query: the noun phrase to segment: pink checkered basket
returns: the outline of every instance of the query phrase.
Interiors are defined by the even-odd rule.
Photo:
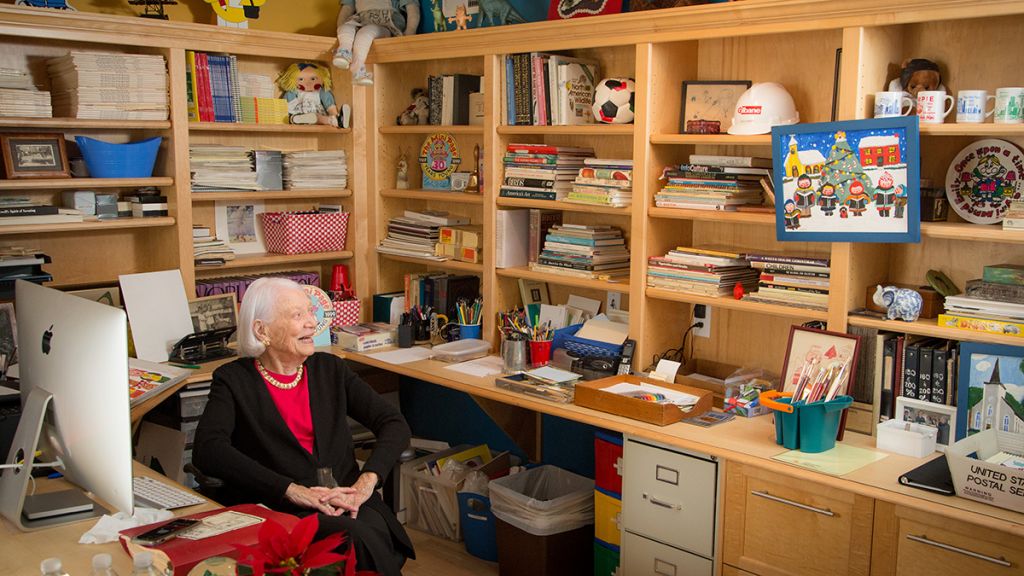
[[[264,237],[267,251],[271,253],[294,254],[339,251],[345,249],[349,213],[277,212],[266,212],[261,215],[264,228]]]

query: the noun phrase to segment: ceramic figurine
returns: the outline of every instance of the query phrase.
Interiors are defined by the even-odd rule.
[[[332,61],[337,68],[352,70],[353,85],[373,85],[373,74],[366,70],[365,61],[373,41],[377,38],[415,34],[420,21],[420,11],[419,0],[341,0],[341,7],[339,11],[337,33],[339,45]]]
[[[886,317],[890,320],[898,319],[909,322],[917,321],[923,306],[923,300],[920,294],[913,290],[891,286],[884,286],[878,285],[872,300],[878,306],[886,309]]]
[[[942,80],[938,65],[930,60],[918,58],[904,60],[902,64],[899,76],[890,81],[888,91],[903,91],[916,102],[917,94],[921,91],[939,90],[946,92],[946,87],[942,84]]]
[[[398,159],[396,179],[396,189],[409,189],[408,174],[408,161],[405,153],[403,151]]]
[[[429,122],[429,98],[426,91],[421,88],[414,88],[411,93],[411,97],[413,101],[399,116],[396,121],[398,125],[427,125]]]
[[[291,65],[279,75],[276,82],[288,103],[288,113],[292,124],[316,124],[339,127],[339,109],[330,90],[332,86],[330,71],[322,65],[306,62],[300,62]]]

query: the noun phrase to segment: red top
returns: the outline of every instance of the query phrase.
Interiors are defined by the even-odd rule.
[[[266,386],[279,412],[286,424],[303,448],[308,452],[312,454],[314,446],[314,436],[310,404],[307,372],[303,370],[302,379],[296,387],[289,389],[281,389],[264,380]],[[294,382],[296,375],[283,375],[267,370],[268,374],[282,384],[287,384]]]

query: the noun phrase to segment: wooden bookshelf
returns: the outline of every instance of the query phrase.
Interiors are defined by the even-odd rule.
[[[379,257],[383,259],[398,262],[421,265],[433,269],[479,274],[483,274],[483,265],[478,263],[470,263],[453,260],[447,260],[439,261],[410,257],[381,253],[379,253]]]
[[[704,134],[685,134],[661,133],[651,135],[650,140],[651,144],[666,145],[694,145],[717,146],[771,146],[771,134],[757,135]]]
[[[21,117],[0,117],[0,128],[21,130],[52,129],[63,131],[94,130],[110,131],[131,130],[166,130],[171,128],[171,121],[117,120],[98,120],[74,118],[43,118]]]
[[[0,180],[0,190],[33,190],[66,189],[119,188],[160,187],[169,187],[174,185],[174,179],[167,177],[155,177],[151,178],[77,178],[55,179],[32,179]]]
[[[828,312],[818,310],[794,307],[778,304],[772,304],[742,300],[737,300],[731,296],[711,297],[663,289],[647,287],[645,292],[648,298],[692,304],[703,304],[720,308],[792,319],[828,321]]]
[[[397,125],[381,126],[378,131],[382,134],[430,134],[440,132],[448,133],[458,135],[462,134],[469,135],[479,135],[484,133],[483,126],[479,125],[409,125],[405,126]]]
[[[346,189],[327,189],[319,190],[311,189],[306,190],[259,191],[219,192],[210,192],[192,193],[191,198],[192,204],[220,201],[270,200],[292,200],[350,198],[353,191]]]
[[[420,189],[386,189],[379,192],[380,196],[384,198],[391,198],[428,201],[444,202],[448,202],[460,204],[469,204],[482,205],[484,201],[484,197],[480,194],[455,191],[443,191]]]
[[[964,341],[985,342],[1016,346],[1024,346],[1024,337],[994,334],[948,327],[938,325],[936,319],[920,319],[914,322],[906,322],[898,320],[887,320],[864,316],[850,315],[849,320],[850,325],[900,333],[913,334],[957,341]]]
[[[571,212],[612,215],[617,216],[630,217],[632,207],[615,207],[559,201],[499,197],[495,200],[497,206],[509,208],[529,208],[559,210]]]
[[[635,131],[635,124],[585,124],[585,125],[555,126],[520,126],[498,125],[497,133],[503,135],[540,135],[563,136],[569,135],[576,136],[632,136]]]
[[[219,132],[242,133],[321,134],[345,135],[351,133],[351,129],[339,128],[327,125],[264,124],[213,122],[189,122],[188,129],[192,132]]]
[[[630,285],[628,276],[618,280],[604,280],[583,278],[560,274],[535,271],[527,267],[517,268],[499,268],[495,270],[496,274],[503,277],[541,281],[562,286],[590,289],[604,291],[621,292],[628,291]]]
[[[202,272],[285,265],[293,265],[351,259],[353,255],[352,251],[327,252],[288,255],[284,254],[263,253],[251,254],[238,254],[235,259],[227,262],[223,265],[217,266],[195,266],[196,272]]]
[[[960,123],[953,123],[952,120],[955,116],[955,110],[945,124],[920,124],[920,134],[926,136],[961,136],[1007,138],[1024,138],[1024,124],[1005,124],[983,123],[976,124]]]
[[[1003,229],[1000,224],[990,225],[983,225],[960,222],[923,222],[921,226],[921,233],[923,238],[937,238],[966,241],[1008,243],[1019,244],[1024,242],[1024,230]]]
[[[149,217],[145,218],[123,218],[99,221],[90,221],[49,224],[10,224],[0,226],[0,235],[27,234],[41,234],[72,233],[79,232],[86,233],[138,228],[156,228],[174,226],[177,221],[172,217]]]

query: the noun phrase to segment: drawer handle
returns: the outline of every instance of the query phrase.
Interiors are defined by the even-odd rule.
[[[649,496],[647,493],[643,493],[641,498],[648,500],[653,504],[671,510],[682,511],[682,504],[673,504],[659,499],[653,496]]]
[[[751,491],[752,495],[756,496],[809,511],[826,516],[834,517],[835,513],[830,510],[811,506],[776,496],[770,494],[766,492],[756,491]]]
[[[677,570],[675,565],[660,559],[656,558],[654,560],[654,573],[660,576],[676,576]]]
[[[908,534],[907,539],[924,544],[964,555],[985,561],[1005,567],[1012,567],[1012,564],[1001,557],[996,558],[957,547],[947,544],[935,541],[928,538],[924,535],[919,536]]]

